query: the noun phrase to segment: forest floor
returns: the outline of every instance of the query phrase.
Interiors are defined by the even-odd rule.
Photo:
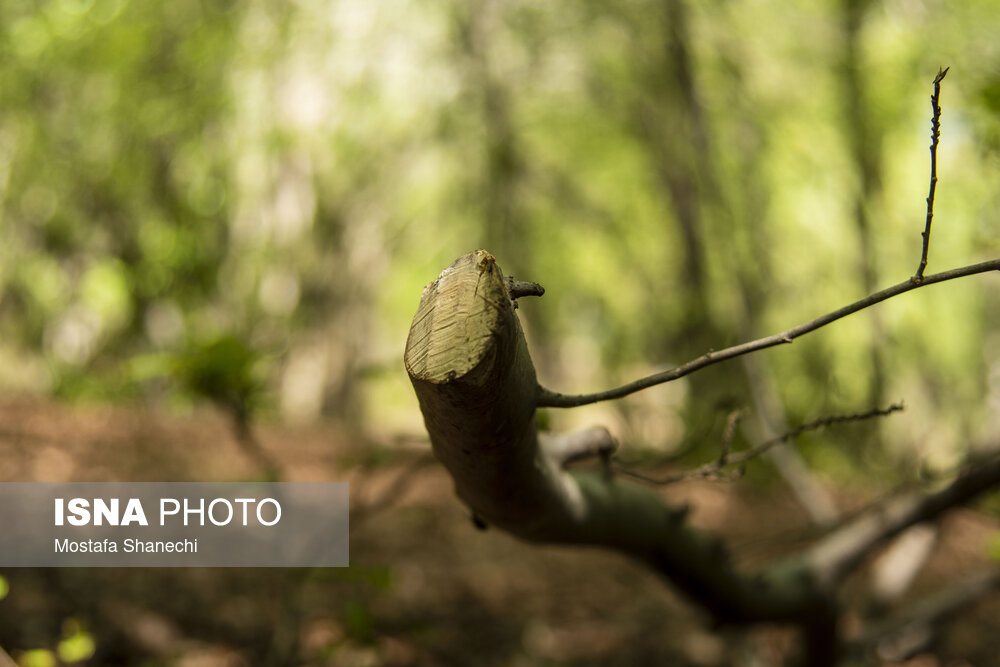
[[[264,424],[256,429],[260,442],[282,464],[284,481],[349,481],[351,485],[350,568],[319,569],[227,569],[180,568],[2,569],[10,593],[0,601],[0,645],[24,665],[81,631],[93,641],[94,655],[80,664],[202,667],[283,665],[506,665],[777,665],[795,641],[785,629],[713,630],[699,611],[643,567],[613,553],[528,545],[494,530],[476,530],[441,467],[433,462],[426,442],[380,443],[332,424],[295,428]],[[259,472],[238,445],[224,416],[209,409],[178,417],[134,407],[70,406],[30,400],[0,400],[0,481],[229,481],[254,478]],[[800,546],[809,534],[807,517],[781,489],[763,492],[742,483],[688,482],[664,490],[670,501],[691,503],[694,524],[724,535],[741,562],[750,567]],[[949,624],[928,650],[904,664],[921,667],[1000,664],[1000,600],[993,596]],[[958,510],[943,521],[941,542],[914,589],[916,594],[983,567],[1000,522],[974,510]],[[837,499],[845,509],[860,507],[872,494],[871,489],[838,489]],[[863,572],[849,586],[844,599],[857,600],[867,581]]]

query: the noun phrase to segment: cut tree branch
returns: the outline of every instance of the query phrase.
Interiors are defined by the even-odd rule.
[[[967,276],[1000,270],[1000,258],[925,276],[919,281],[908,279],[815,319],[782,332],[717,351],[711,351],[680,366],[645,377],[613,389],[589,394],[569,395],[555,392],[539,386],[537,402],[538,407],[554,407],[567,408],[620,398],[650,387],[676,380],[708,366],[767,348],[792,343],[794,339],[816,330],[842,318],[914,289]]]
[[[803,610],[828,604],[826,598],[810,598],[809,588],[782,576],[758,578],[743,576],[732,566],[723,543],[686,524],[686,509],[669,507],[654,493],[635,484],[593,472],[565,470],[558,446],[549,451],[540,443],[535,423],[535,373],[522,330],[507,295],[501,270],[488,252],[481,250],[459,258],[425,289],[407,341],[404,359],[422,411],[435,455],[452,475],[457,495],[486,523],[531,542],[601,546],[619,551],[650,565],[705,608],[721,623],[775,620],[798,623]],[[611,439],[594,430],[579,440],[587,445],[607,445]]]
[[[530,542],[606,547],[637,559],[663,575],[722,624],[785,623],[798,627],[806,639],[806,664],[818,667],[835,665],[837,649],[837,614],[834,587],[873,550],[911,525],[928,520],[1000,484],[1000,454],[968,469],[943,490],[927,495],[915,494],[894,498],[829,534],[810,549],[748,574],[734,566],[722,541],[689,525],[685,508],[673,507],[640,485],[603,474],[565,469],[566,461],[588,453],[606,454],[614,443],[606,431],[596,429],[558,439],[548,446],[540,442],[535,423],[537,379],[527,346],[498,265],[488,252],[481,250],[459,258],[425,289],[406,344],[405,364],[416,393],[435,454],[453,477],[456,493],[480,520]],[[740,455],[728,455],[730,464]]]
[[[517,297],[543,294],[537,284],[505,279],[493,256],[483,249],[458,258],[424,291],[406,343],[405,365],[418,398],[435,455],[453,477],[457,496],[469,506],[478,525],[486,522],[527,541],[610,548],[636,559],[656,570],[722,624],[787,623],[800,629],[805,641],[804,663],[816,667],[833,667],[839,652],[837,586],[874,551],[913,525],[936,520],[942,514],[1000,485],[1000,453],[995,453],[958,474],[947,487],[932,493],[912,493],[890,498],[834,530],[807,549],[774,562],[751,574],[735,568],[723,543],[688,524],[686,508],[673,508],[650,490],[612,475],[567,470],[569,462],[596,455],[606,462],[616,444],[607,431],[599,428],[540,440],[535,421],[537,407],[572,407],[621,397],[681,377],[720,362],[785,343],[849,315],[916,288],[971,275],[1000,270],[1000,258],[925,276],[936,181],[936,150],[940,127],[939,84],[949,70],[943,69],[934,80],[931,179],[921,261],[914,277],[781,333],[707,353],[680,366],[607,391],[577,395],[560,394],[540,387],[515,310]],[[727,465],[737,465],[808,429],[890,413],[902,407],[894,405],[883,411],[817,420],[743,452],[731,454],[730,441],[736,417],[730,418],[719,459],[690,474],[713,475]],[[944,600],[926,615],[930,621],[997,583],[993,576],[970,583],[967,596]]]

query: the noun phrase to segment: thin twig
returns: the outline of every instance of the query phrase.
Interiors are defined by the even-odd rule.
[[[835,415],[822,418],[803,424],[779,436],[760,443],[749,449],[733,454],[729,454],[727,442],[731,437],[731,431],[741,413],[731,413],[727,426],[728,438],[724,437],[723,454],[716,460],[689,471],[664,478],[654,478],[617,465],[615,471],[632,478],[655,485],[666,485],[696,479],[733,479],[733,477],[722,477],[720,473],[724,467],[743,464],[759,456],[773,447],[792,439],[806,432],[837,424],[860,421],[885,416],[904,409],[902,404],[893,404],[884,409],[876,409],[863,413],[844,415]],[[741,476],[742,472],[738,471],[735,477]]]
[[[939,104],[940,92],[940,84],[950,68],[940,69],[933,82],[934,88],[931,98],[932,112],[932,142],[930,146],[931,159],[930,164],[930,176],[929,193],[926,201],[927,205],[925,226],[922,236],[923,241],[921,259],[913,280],[920,283],[923,279],[924,271],[927,265],[933,214],[934,201],[937,179],[936,163],[937,159],[937,150],[940,134],[940,123],[941,109]]]
[[[720,454],[716,461],[692,472],[690,478],[732,481],[742,476],[742,469],[729,476],[724,476],[717,473],[730,462],[731,443],[734,436],[736,427],[740,420],[749,413],[749,409],[744,408],[730,412],[727,416],[720,447]],[[682,480],[680,476],[666,480],[658,480],[646,476],[633,470],[632,466],[641,464],[636,462],[627,462],[617,458],[608,460],[608,468],[611,473],[618,472],[622,474],[648,483],[661,484],[667,484]],[[659,464],[668,463],[675,461],[698,446],[692,438],[690,443],[683,451],[658,460]]]
[[[645,377],[613,389],[589,394],[571,395],[563,394],[539,387],[538,407],[572,407],[620,398],[647,388],[678,379],[708,366],[746,354],[783,344],[791,343],[795,339],[849,315],[911,290],[932,284],[981,273],[1000,270],[1000,258],[962,267],[924,277],[920,282],[909,279],[805,323],[780,333],[744,343],[718,351],[711,351],[680,366]]]
[[[738,423],[747,413],[747,409],[742,409],[730,413],[727,417],[726,425],[724,430],[720,455],[717,462],[720,467],[725,466],[729,461],[731,450],[731,443],[735,432],[735,428]]]

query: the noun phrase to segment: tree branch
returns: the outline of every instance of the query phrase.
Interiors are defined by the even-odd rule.
[[[723,542],[688,525],[685,508],[674,508],[643,487],[607,475],[567,471],[569,462],[596,455],[606,462],[616,443],[604,428],[540,440],[534,420],[537,407],[572,407],[617,398],[682,377],[711,365],[794,340],[842,318],[919,287],[1000,269],[1000,258],[925,276],[936,185],[936,154],[940,125],[939,86],[948,70],[943,69],[934,80],[930,182],[921,261],[914,277],[783,332],[706,354],[677,367],[607,391],[577,395],[562,395],[539,386],[515,309],[518,296],[541,295],[540,285],[506,279],[492,256],[483,249],[459,258],[425,289],[408,337],[404,361],[420,405],[435,454],[452,476],[457,494],[477,518],[527,541],[611,548],[647,564],[712,614],[718,623],[789,623],[801,629],[805,642],[805,661],[815,667],[835,665],[839,645],[836,588],[874,550],[912,526],[930,521],[1000,484],[1000,452],[964,470],[943,490],[892,497],[833,531],[806,550],[773,563],[750,575],[733,566]],[[730,416],[719,459],[682,477],[717,475],[724,466],[740,464],[805,431],[836,423],[883,415],[903,408],[897,405],[870,413],[823,418],[733,455],[730,443],[737,416]],[[973,581],[958,594],[943,597],[917,621],[932,622],[998,585],[995,573]]]
[[[902,533],[881,553],[872,565],[870,576],[870,593],[867,607],[873,611],[884,609],[898,601],[912,585],[932,555],[937,545],[940,531],[938,525],[924,523],[913,526]]]
[[[880,659],[895,662],[904,661],[923,648],[933,637],[935,631],[952,617],[960,613],[982,598],[1000,589],[1000,571],[990,569],[969,575],[906,606],[903,612],[870,627],[857,639],[850,643],[849,650],[853,653],[866,653],[874,647]]]
[[[902,404],[892,404],[888,408],[872,410],[864,413],[828,416],[801,425],[779,436],[760,443],[748,449],[734,454],[730,453],[728,444],[732,436],[732,429],[741,413],[737,412],[730,414],[723,440],[723,448],[719,458],[714,461],[683,473],[664,478],[653,478],[618,465],[613,466],[614,471],[644,482],[656,485],[666,485],[694,479],[717,478],[724,467],[732,465],[742,465],[778,445],[794,438],[806,432],[837,424],[855,422],[888,415],[894,412],[903,410]]]
[[[790,343],[795,339],[847,316],[914,289],[967,276],[1000,270],[1000,258],[987,261],[926,276],[919,280],[911,278],[805,323],[779,333],[717,351],[711,351],[680,366],[645,377],[613,389],[589,394],[569,395],[555,392],[539,386],[537,402],[538,407],[554,407],[567,408],[620,398],[647,388],[675,380],[714,364],[767,348]]]
[[[908,280],[868,296],[854,303],[781,333],[731,347],[718,352],[711,351],[681,366],[646,377],[610,390],[588,394],[568,395],[549,390],[538,385],[538,407],[573,407],[620,398],[641,390],[678,379],[713,364],[781,344],[790,343],[796,338],[887,299],[924,285],[988,271],[1000,269],[1000,259],[960,268],[925,277],[924,273],[928,257],[933,209],[937,178],[936,163],[938,142],[940,134],[940,84],[950,69],[946,67],[938,72],[933,82],[934,91],[931,97],[932,112],[931,176],[927,204],[927,211],[921,259],[916,274]]]
[[[916,492],[890,499],[841,527],[821,540],[807,551],[803,557],[808,569],[820,587],[830,591],[865,558],[887,541],[911,526],[938,518],[944,512],[966,503],[1000,484],[1000,454],[995,454],[988,458],[970,465],[942,490],[929,494]]]
[[[653,491],[607,475],[564,470],[565,454],[607,450],[612,443],[606,431],[589,431],[574,442],[565,440],[547,450],[539,440],[535,424],[535,373],[522,331],[504,287],[502,273],[490,253],[480,250],[457,259],[424,292],[408,337],[404,359],[422,411],[434,452],[454,479],[456,493],[482,521],[530,542],[599,546],[612,549],[642,561],[666,577],[721,622],[781,621],[803,625],[803,613],[829,605],[825,596],[813,596],[811,588],[783,571],[752,578],[736,571],[722,542],[686,524],[686,509],[668,506]]]
[[[562,470],[573,463],[591,458],[599,458],[606,467],[610,465],[610,457],[617,447],[617,443],[606,428],[600,426],[570,433],[552,435],[546,433],[542,446],[546,453]]]
[[[596,428],[546,446],[539,441],[535,420],[537,379],[523,334],[495,259],[483,250],[456,259],[424,292],[408,337],[404,359],[421,408],[435,454],[453,477],[457,496],[484,522],[530,542],[604,547],[646,563],[719,621],[727,624],[788,623],[801,629],[806,641],[806,662],[814,667],[835,665],[837,649],[837,611],[834,587],[874,549],[909,526],[928,520],[1000,484],[1000,453],[970,468],[940,492],[897,497],[835,530],[806,551],[771,564],[754,573],[744,573],[733,564],[722,541],[689,525],[685,509],[670,506],[654,493],[638,485],[603,474],[565,470],[566,461],[587,453],[606,454],[614,444],[607,432]],[[973,266],[927,280],[977,272]],[[826,425],[849,418],[835,416],[818,422]],[[998,262],[983,264],[979,270],[994,270]],[[721,457],[732,464],[741,453]]]

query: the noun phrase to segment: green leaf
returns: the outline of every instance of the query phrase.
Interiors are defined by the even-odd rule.
[[[19,663],[21,667],[56,667],[57,661],[55,656],[52,651],[45,649],[34,649],[24,652],[19,659]]]
[[[235,336],[223,336],[204,343],[191,345],[177,357],[174,366],[174,373],[187,390],[194,394],[240,410],[249,410],[262,388],[256,376],[255,368],[259,358],[257,353]]]
[[[75,619],[68,619],[64,625],[64,637],[57,646],[57,652],[61,661],[67,663],[82,662],[93,656],[96,649],[96,642],[90,633],[86,632],[82,623]]]
[[[990,539],[990,540],[987,546],[987,554],[990,559],[1000,562],[1000,531]]]

